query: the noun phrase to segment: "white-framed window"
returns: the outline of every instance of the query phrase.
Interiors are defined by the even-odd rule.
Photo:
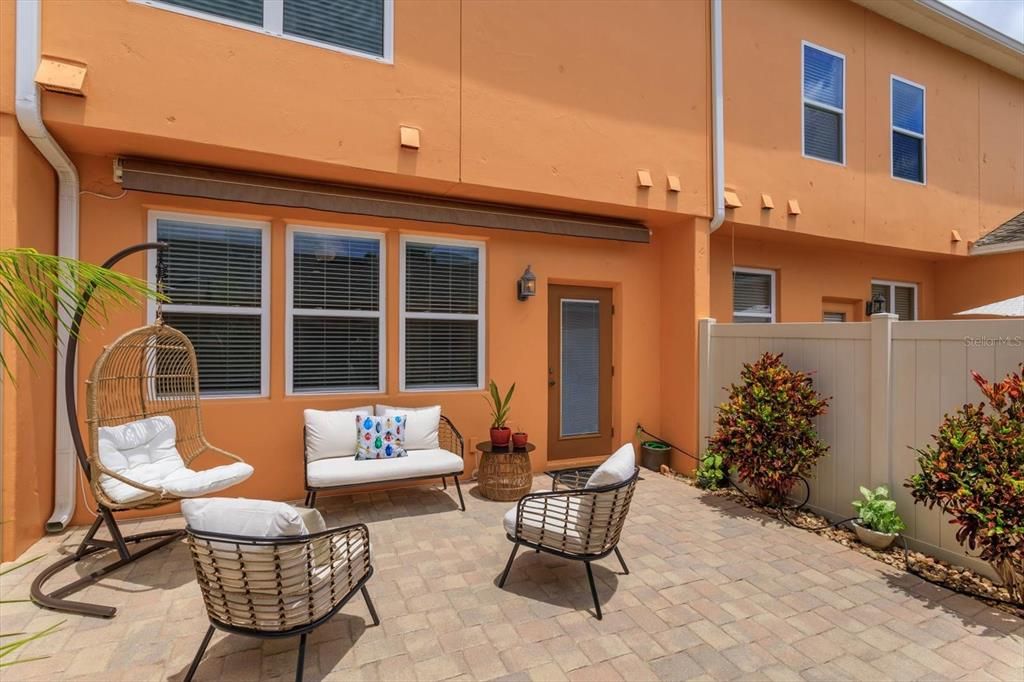
[[[893,178],[922,184],[926,184],[925,106],[926,108],[926,87],[892,74],[890,95],[891,123],[891,172]]]
[[[485,244],[477,241],[435,238],[407,235],[400,239],[400,351],[399,355],[400,389],[404,391],[479,389],[483,387],[485,370]]]
[[[913,283],[881,280],[872,280],[871,287],[871,299],[878,295],[885,301],[885,312],[897,314],[900,320],[918,320],[917,301],[917,285]]]
[[[392,0],[132,0],[137,3],[231,26],[388,63],[393,63],[394,6]]]
[[[288,226],[286,248],[287,287],[286,296],[286,390],[288,394],[383,392],[385,387],[386,348],[385,237],[379,233],[293,225]]]
[[[775,322],[776,296],[775,271],[766,269],[744,268],[738,267],[733,269],[733,323],[768,323]]]
[[[823,316],[823,322],[830,323],[841,323],[846,322],[846,313],[838,311],[824,311]]]
[[[802,85],[802,148],[804,157],[845,165],[845,55],[802,40]]]
[[[260,397],[268,395],[269,360],[270,248],[270,223],[208,216],[196,214],[149,211],[148,218],[149,239],[170,245],[163,256],[166,267],[165,291],[171,302],[163,304],[163,320],[187,335],[194,346],[198,361],[200,392],[205,397]],[[156,282],[156,256],[151,252],[149,259],[149,280]],[[150,319],[155,318],[155,306],[150,303]]]

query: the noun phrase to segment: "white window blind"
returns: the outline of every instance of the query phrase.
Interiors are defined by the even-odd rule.
[[[561,375],[561,417],[560,422],[561,436],[577,436],[599,433],[600,377],[600,301],[564,299],[561,303],[561,346],[560,353]]]
[[[737,268],[733,270],[733,322],[740,323],[763,323],[775,321],[775,276],[774,271]]]
[[[845,84],[845,59],[843,55],[804,42],[802,46],[803,152],[805,156],[842,164],[845,160]]]
[[[148,5],[179,11],[186,14],[231,24],[269,34],[384,60],[391,60],[393,12],[393,0],[136,0]]]
[[[923,87],[892,75],[891,81],[892,171],[893,177],[920,183],[925,183],[925,91]]]
[[[846,321],[846,312],[841,312],[825,311],[823,315],[823,321],[830,323],[841,323]]]
[[[383,235],[313,228],[292,227],[288,234],[289,298],[287,368],[289,393],[364,392],[383,390],[385,358],[384,278]]]
[[[170,302],[164,305],[163,318],[167,324],[185,333],[193,343],[198,359],[200,391],[205,396],[249,396],[266,394],[267,284],[267,224],[155,212],[150,214],[150,223],[155,239],[170,245],[164,255],[167,273],[165,285]]]
[[[410,237],[402,240],[401,344],[402,390],[481,388],[483,383],[484,292],[484,268],[483,245],[475,242],[430,240]]]
[[[873,281],[871,289],[872,299],[878,294],[885,302],[885,312],[896,314],[900,320],[917,320],[916,285],[908,283]]]

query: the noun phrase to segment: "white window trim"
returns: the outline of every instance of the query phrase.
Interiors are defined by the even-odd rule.
[[[245,394],[201,394],[201,400],[265,398],[269,396],[270,352],[270,241],[271,227],[270,222],[219,217],[196,213],[185,213],[150,210],[147,219],[148,241],[157,242],[157,223],[159,219],[196,222],[205,224],[259,229],[261,233],[261,307],[249,307],[196,305],[164,303],[162,308],[166,312],[189,312],[203,314],[247,314],[260,316],[261,340],[261,388],[259,393]],[[156,281],[156,251],[149,251],[147,263],[147,279],[153,287]],[[150,324],[156,320],[156,303],[150,299],[147,306],[147,318]]]
[[[741,273],[767,275],[770,277],[770,315],[765,316],[759,315],[743,315],[743,317],[764,317],[766,322],[775,323],[776,319],[777,294],[776,293],[776,271],[769,269],[742,267],[733,267],[732,274]],[[732,309],[732,316],[734,323],[736,314],[735,307],[735,295],[733,291],[733,300],[731,304]],[[733,276],[733,283],[735,279]]]
[[[925,86],[901,77],[891,74],[890,79],[889,97],[890,101],[890,175],[892,179],[910,183],[916,185],[927,185],[927,152],[926,137],[927,129],[926,125],[927,115],[927,94]],[[894,82],[901,82],[912,87],[920,89],[922,96],[922,134],[896,126],[894,120]],[[921,181],[896,176],[894,172],[894,165],[893,132],[916,138],[921,140],[921,153],[922,177]]]
[[[285,332],[286,396],[342,395],[362,394],[367,395],[384,394],[386,390],[387,343],[386,336],[387,317],[386,312],[386,267],[387,255],[385,234],[377,232],[310,226],[299,224],[289,224],[286,229],[286,303]],[[294,238],[297,233],[321,234],[379,241],[379,295],[377,311],[358,311],[295,309],[293,304],[294,282]],[[378,388],[374,390],[357,390],[335,391],[327,390],[295,391],[293,387],[293,365],[294,355],[293,320],[296,315],[317,317],[368,318],[377,317],[379,322],[378,375]]]
[[[914,292],[914,321],[918,321],[920,318],[918,310],[919,300],[919,293],[917,283],[889,280],[872,279],[870,285],[889,286],[889,299],[894,305],[895,297],[895,292],[894,287],[899,286],[912,288]]]
[[[474,240],[411,235],[402,235],[400,239],[399,270],[399,391],[412,393],[433,392],[455,392],[476,391],[484,389],[486,370],[486,242]],[[479,252],[478,271],[478,314],[420,313],[410,313],[405,311],[406,281],[406,246],[409,242],[426,244],[449,245],[477,248]],[[407,388],[405,368],[405,319],[427,319],[478,320],[478,377],[476,386],[454,387],[448,386]]]
[[[283,0],[264,0],[264,26],[261,27],[204,12],[169,4],[158,0],[129,0],[130,2],[191,17],[213,22],[261,34],[308,45],[386,64],[394,64],[394,0],[384,0],[383,33],[383,56],[381,56],[289,34],[283,33]]]
[[[800,74],[801,100],[800,115],[801,123],[800,134],[802,155],[804,158],[845,167],[847,158],[846,122],[845,107],[847,100],[846,88],[847,84],[845,55],[803,39],[800,48],[800,61],[801,65]],[[840,58],[842,65],[843,108],[837,108],[827,104],[808,99],[805,89],[805,50],[806,46]],[[805,146],[806,141],[805,126],[805,108],[806,104],[828,111],[839,114],[841,122],[841,162],[822,158],[807,154]]]

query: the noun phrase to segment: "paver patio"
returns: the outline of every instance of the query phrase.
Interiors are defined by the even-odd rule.
[[[830,541],[796,529],[680,483],[647,473],[639,484],[620,547],[633,573],[623,576],[613,555],[594,566],[605,617],[596,621],[582,564],[521,551],[504,591],[495,586],[511,546],[502,532],[501,516],[511,504],[485,501],[468,486],[467,513],[456,512],[453,490],[425,487],[351,496],[324,497],[320,506],[330,524],[365,522],[370,528],[376,573],[368,585],[383,622],[370,628],[366,607],[358,597],[310,638],[305,679],[384,680],[568,680],[727,679],[761,680],[918,679],[1021,680],[1024,669],[1024,621],[927,583]],[[59,631],[25,648],[21,657],[51,656],[6,669],[5,679],[181,680],[208,625],[186,546],[180,543],[79,594],[120,609],[113,620],[89,619],[43,611],[23,603],[2,606],[2,631],[36,631],[66,619]],[[216,633],[196,678],[206,680],[292,679],[298,639],[274,642]],[[45,560],[3,577],[3,599],[27,598],[29,583]],[[66,537],[41,540],[25,557],[46,553],[49,559],[77,543],[83,528]],[[124,524],[128,533],[182,524],[180,517]],[[551,479],[537,476],[534,489],[549,489]]]

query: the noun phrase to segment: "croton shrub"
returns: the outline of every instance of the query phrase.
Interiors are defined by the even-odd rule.
[[[949,515],[951,524],[960,525],[955,538],[973,550],[980,550],[979,557],[993,565],[1016,601],[1024,599],[1024,448],[1024,363],[1020,372],[1012,372],[1002,381],[990,382],[976,372],[971,374],[989,404],[965,404],[954,413],[945,416],[931,444],[917,450],[920,472],[910,477],[906,483],[915,500],[932,508],[937,506]]]
[[[717,430],[709,442],[708,453],[722,457],[721,464],[726,471],[734,469],[738,478],[756,489],[765,503],[780,505],[800,477],[808,474],[817,460],[827,452],[829,446],[818,437],[813,419],[827,411],[828,400],[814,390],[811,374],[790,369],[782,360],[782,354],[766,353],[753,364],[743,364],[740,383],[731,385],[729,400],[719,406],[716,420]]]

